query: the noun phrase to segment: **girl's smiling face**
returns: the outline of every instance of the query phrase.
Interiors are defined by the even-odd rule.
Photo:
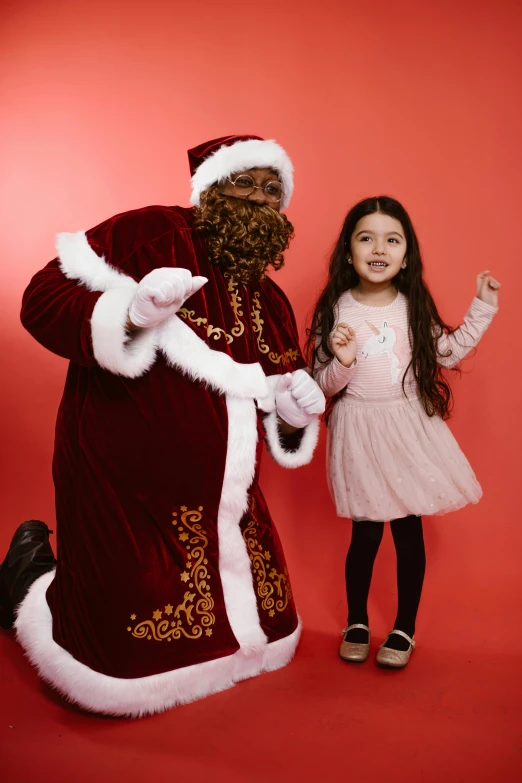
[[[351,251],[348,257],[351,261],[360,279],[372,284],[378,284],[392,280],[406,263],[407,244],[403,227],[398,220],[390,216],[377,212],[360,219],[356,225],[350,241]]]

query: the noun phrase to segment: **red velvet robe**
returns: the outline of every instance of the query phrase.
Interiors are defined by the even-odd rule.
[[[71,361],[58,416],[53,464],[59,542],[57,571],[38,580],[20,607],[17,634],[43,676],[68,697],[91,710],[116,714],[140,714],[159,710],[220,690],[243,678],[284,665],[292,656],[299,637],[299,625],[281,545],[258,483],[259,453],[266,430],[272,456],[290,468],[310,461],[317,438],[317,423],[308,426],[296,451],[287,451],[278,436],[272,388],[275,375],[303,367],[292,309],[280,288],[270,279],[248,285],[236,285],[208,260],[204,241],[193,232],[193,211],[185,208],[150,207],[116,216],[86,233],[58,235],[59,257],[34,276],[23,298],[22,323],[43,346]],[[152,269],[175,265],[207,277],[209,282],[164,324],[129,337],[125,330],[127,311],[139,280]]]

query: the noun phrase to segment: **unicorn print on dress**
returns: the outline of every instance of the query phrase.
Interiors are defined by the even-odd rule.
[[[392,385],[399,384],[402,374],[406,368],[405,366],[408,359],[408,343],[404,332],[401,328],[393,326],[389,326],[387,321],[383,321],[382,326],[379,330],[372,322],[366,321],[373,334],[364,344],[361,350],[361,356],[368,359],[387,354],[390,360],[391,378]]]

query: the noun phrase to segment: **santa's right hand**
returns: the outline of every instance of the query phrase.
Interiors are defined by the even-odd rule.
[[[132,325],[139,328],[149,328],[157,325],[176,313],[180,309],[184,302],[200,289],[209,279],[199,276],[193,276],[188,269],[166,267],[155,269],[144,277],[140,282],[129,308],[129,319]]]

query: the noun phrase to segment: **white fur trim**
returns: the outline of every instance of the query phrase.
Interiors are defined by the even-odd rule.
[[[54,572],[48,572],[34,582],[19,608],[15,624],[18,640],[42,678],[69,700],[92,712],[120,716],[138,717],[159,712],[199,699],[228,688],[241,679],[244,668],[242,651],[226,657],[147,677],[128,679],[115,678],[96,672],[78,661],[54,641],[52,630],[52,616],[46,600],[46,592],[54,577]],[[299,639],[301,628],[301,623],[291,635],[265,646],[263,658],[254,674],[271,671],[286,665],[294,655]]]
[[[292,634],[274,642],[269,643],[265,648],[263,667],[263,671],[274,671],[285,666],[292,660],[299,641],[302,629],[302,622],[300,616],[297,628]]]
[[[275,375],[267,376],[266,380],[268,388],[268,395],[262,398],[257,398],[256,401],[259,409],[265,413],[271,413],[276,410],[275,397],[275,391],[278,381],[281,377],[281,375],[277,374]]]
[[[225,181],[230,175],[244,171],[251,168],[272,168],[278,172],[282,183],[284,192],[281,202],[282,208],[286,208],[290,202],[294,187],[293,178],[293,165],[285,150],[273,140],[252,140],[240,141],[228,146],[223,145],[201,163],[192,178],[192,184],[191,205],[199,206],[201,193],[205,191],[213,184]]]
[[[136,287],[137,283],[132,279],[107,263],[103,256],[98,256],[89,244],[85,232],[80,231],[73,233],[64,232],[57,234],[56,245],[60,267],[65,276],[69,279],[78,280],[82,283],[91,291],[103,292],[116,287]]]
[[[257,435],[257,413],[253,400],[243,400],[227,397],[228,423],[228,440],[226,464],[218,516],[219,570],[227,616],[233,632],[244,653],[242,677],[253,676],[262,664],[267,639],[260,625],[250,561],[246,545],[238,525],[248,508],[249,499],[248,492],[255,475]]]
[[[245,364],[234,361],[228,354],[212,350],[204,341],[199,338],[191,328],[175,315],[170,318],[160,327],[157,344],[170,364],[183,372],[193,380],[204,382],[220,393],[246,398],[266,397],[268,390],[265,375],[259,363]]]
[[[311,461],[319,436],[319,420],[317,417],[307,425],[304,431],[299,448],[295,451],[286,451],[283,446],[279,434],[277,414],[275,411],[266,416],[264,420],[268,445],[271,454],[275,461],[284,467],[291,468],[296,468],[307,464]]]
[[[108,290],[100,296],[93,310],[91,321],[91,330],[94,356],[98,364],[105,369],[115,374],[130,378],[139,377],[149,370],[156,358],[156,329],[144,329],[129,337],[126,330],[129,306],[134,296],[137,283],[133,287],[121,287]]]
[[[108,264],[103,256],[98,256],[91,247],[84,232],[80,231],[73,233],[61,233],[57,235],[56,242],[60,267],[63,273],[68,279],[77,280],[91,291],[103,292],[94,308],[91,321],[91,330],[94,356],[99,365],[112,373],[131,378],[137,377],[148,371],[154,362],[156,354],[154,330],[144,330],[130,338],[127,333],[128,308],[138,286],[137,282]]]

